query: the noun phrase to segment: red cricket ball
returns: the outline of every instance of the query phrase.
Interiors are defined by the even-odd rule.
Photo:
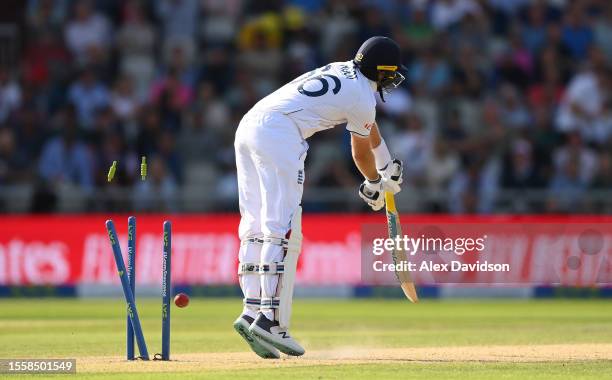
[[[174,301],[175,305],[180,308],[182,308],[186,307],[189,303],[189,297],[185,294],[183,293],[179,293],[175,296]]]

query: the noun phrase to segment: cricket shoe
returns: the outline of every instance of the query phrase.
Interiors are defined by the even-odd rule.
[[[255,353],[259,356],[265,359],[276,359],[280,358],[280,353],[275,347],[263,340],[252,334],[249,330],[250,325],[251,325],[255,319],[247,315],[242,315],[237,318],[233,325],[235,330],[241,335]]]
[[[278,321],[270,321],[263,313],[259,313],[257,317],[248,330],[256,336],[271,344],[285,354],[295,356],[302,356],[305,352],[304,348],[299,345],[289,334],[287,330],[280,327]]]

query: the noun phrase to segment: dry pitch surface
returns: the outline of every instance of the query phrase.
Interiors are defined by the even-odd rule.
[[[122,357],[88,357],[80,358],[78,364],[80,370],[93,373],[154,371],[155,372],[195,372],[211,370],[238,369],[253,369],[287,367],[321,366],[375,364],[394,364],[403,362],[430,363],[473,362],[508,363],[536,363],[600,361],[612,360],[612,344],[570,344],[566,345],[521,345],[499,346],[471,346],[453,347],[399,348],[395,349],[340,347],[333,350],[307,352],[303,357],[295,358],[285,357],[279,360],[262,360],[247,352],[180,354],[174,356],[171,362],[154,361],[150,362],[128,362]]]
[[[78,378],[146,379],[237,378],[343,379],[370,378],[473,378],[492,379],[517,378],[605,378],[612,375],[612,303],[603,301],[468,301],[424,302],[415,306],[401,300],[363,301],[297,301],[293,334],[308,348],[305,357],[263,361],[251,353],[230,326],[240,304],[239,300],[195,299],[188,309],[181,310],[174,308],[172,316],[172,362],[125,362],[125,324],[122,301],[118,300],[38,300],[0,301],[0,338],[13,344],[0,346],[0,357],[44,357],[77,358]],[[150,353],[158,352],[160,344],[159,300],[144,300],[139,304]]]

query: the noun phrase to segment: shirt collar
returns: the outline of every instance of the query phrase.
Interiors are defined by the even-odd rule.
[[[359,72],[359,73],[368,83],[373,92],[377,92],[378,88],[378,87],[377,83],[367,78],[363,73]],[[353,61],[351,61],[356,71],[359,71],[359,69]]]

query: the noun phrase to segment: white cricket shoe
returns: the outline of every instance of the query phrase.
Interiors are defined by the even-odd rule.
[[[247,315],[241,315],[233,324],[234,328],[244,339],[255,353],[259,356],[265,359],[280,359],[280,352],[272,345],[252,334],[249,330],[250,325],[251,325],[255,319]]]
[[[282,329],[277,321],[270,321],[263,313],[259,313],[256,319],[250,326],[249,331],[256,336],[269,343],[285,354],[295,356],[302,356],[305,352],[304,348],[299,345],[288,333],[287,329]]]

